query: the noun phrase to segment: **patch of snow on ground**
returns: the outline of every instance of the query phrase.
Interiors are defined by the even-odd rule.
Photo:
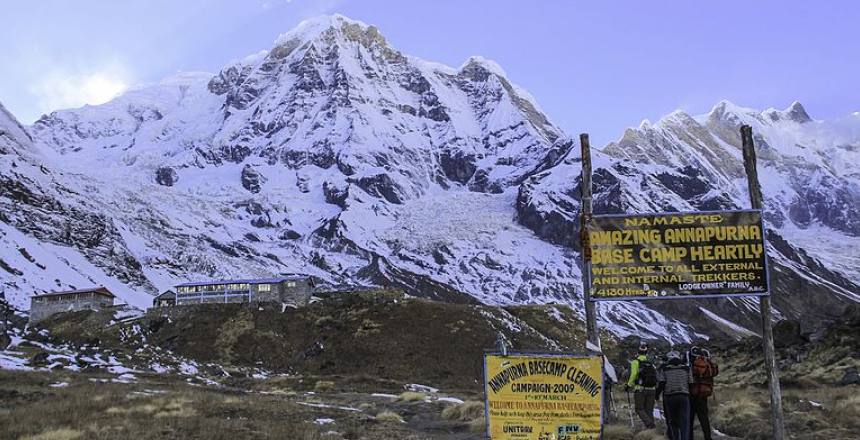
[[[333,405],[321,403],[307,402],[296,402],[299,404],[305,406],[317,408],[322,408],[335,409],[352,412],[362,412],[360,409],[351,407]]]
[[[132,383],[136,382],[137,378],[132,374],[128,373],[127,373],[119,375],[115,380],[114,378],[113,382],[118,383]]]
[[[419,392],[431,394],[439,393],[439,389],[424,385],[416,384],[404,384],[404,389],[408,391]]]
[[[179,365],[180,374],[188,375],[196,375],[200,372],[195,364],[184,361]]]
[[[151,370],[157,373],[166,373],[170,371],[170,368],[163,365],[159,363],[153,363],[149,366]]]

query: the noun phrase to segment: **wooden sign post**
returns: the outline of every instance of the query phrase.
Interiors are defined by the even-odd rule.
[[[757,273],[727,274],[741,276],[737,279],[758,280],[762,286],[738,283],[747,290],[736,292],[721,291],[711,295],[700,295],[726,297],[735,294],[747,296],[759,296],[765,367],[770,392],[772,431],[774,440],[785,440],[785,434],[780,385],[776,362],[773,336],[769,278],[767,268],[767,257],[764,249],[766,240],[762,221],[763,199],[757,174],[755,150],[751,126],[743,125],[740,130],[742,141],[744,165],[747,178],[751,204],[759,224],[758,229],[751,225],[752,230],[760,231],[757,237],[749,237],[743,240],[760,239],[761,243],[753,254],[761,254],[763,265],[754,264],[756,270],[763,268],[766,280],[760,280]],[[614,291],[609,298],[602,294],[592,295],[592,264],[605,265],[602,256],[611,254],[599,253],[592,256],[593,248],[598,247],[597,251],[604,252],[613,248],[618,249],[617,243],[591,242],[589,229],[600,237],[600,229],[592,217],[592,167],[588,135],[584,133],[580,135],[582,161],[581,182],[581,212],[582,276],[584,293],[587,336],[590,347],[601,349],[596,318],[596,301],[603,300],[658,299],[678,298],[678,294],[672,295],[668,288],[659,292],[648,287],[642,287],[649,295],[615,295]],[[697,214],[709,219],[708,213],[720,218],[731,215],[742,218],[750,212],[721,211],[715,212],[686,213],[695,218]],[[708,283],[680,283],[678,293],[695,297],[694,291],[701,288],[696,285]],[[662,213],[651,216],[679,216],[685,213]],[[626,264],[635,262],[632,251]],[[627,219],[646,216],[640,215],[623,216]],[[675,266],[672,270],[667,272],[678,271],[679,267]]]
[[[582,165],[581,170],[581,229],[582,265],[581,270],[582,274],[586,321],[587,341],[594,347],[601,349],[596,314],[596,303],[590,300],[590,279],[591,275],[590,262],[590,247],[588,243],[588,233],[587,228],[592,216],[592,168],[589,135],[583,132],[580,136]]]
[[[772,413],[771,417],[773,436],[774,440],[784,440],[785,436],[781,395],[781,390],[776,362],[772,326],[772,316],[770,300],[770,296],[763,296],[759,298],[762,327],[762,341],[765,357],[765,368],[768,380]],[[763,209],[763,199],[757,174],[756,155],[753,139],[752,128],[748,125],[743,125],[740,130],[742,140],[744,164],[748,182],[751,207],[759,210]]]

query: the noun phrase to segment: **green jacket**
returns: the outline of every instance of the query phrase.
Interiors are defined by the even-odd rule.
[[[643,354],[638,356],[631,362],[631,366],[629,378],[626,384],[635,391],[643,390],[645,387],[641,385],[637,385],[636,383],[639,378],[639,362],[648,360],[647,356]]]

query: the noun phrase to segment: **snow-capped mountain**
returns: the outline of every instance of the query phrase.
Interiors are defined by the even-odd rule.
[[[724,102],[717,104],[708,114],[694,117],[678,110],[654,124],[644,121],[638,129],[628,129],[620,140],[606,146],[594,156],[594,212],[599,214],[734,209],[750,208],[743,163],[739,127],[744,123],[753,126],[759,162],[758,166],[764,197],[772,269],[772,289],[778,311],[790,317],[805,316],[809,325],[860,300],[860,242],[857,226],[860,221],[860,113],[835,121],[813,121],[798,102],[783,111],[771,109],[761,112]],[[578,232],[579,186],[580,158],[572,153],[554,168],[530,177],[520,188],[517,204],[520,222],[548,241],[574,246]],[[753,330],[758,325],[752,301],[699,301],[697,306],[730,318]],[[691,319],[703,311],[689,303],[665,303],[651,304],[659,310]],[[730,311],[739,307],[743,314]]]
[[[146,303],[151,295],[183,280],[303,272],[337,283],[397,284],[412,294],[453,301],[497,303],[556,302],[581,304],[581,284],[575,238],[578,203],[578,146],[554,126],[529,94],[512,83],[497,64],[475,56],[456,69],[407,56],[390,46],[376,28],[338,15],[308,21],[276,40],[273,49],[233,62],[216,74],[184,74],[127,93],[106,104],[53,112],[25,130],[4,111],[0,127],[0,164],[3,249],[0,286],[13,304],[26,308],[28,295],[42,290],[106,283],[135,306]],[[858,160],[860,116],[832,122],[812,121],[798,103],[785,111],[757,112],[722,103],[706,116],[695,118],[679,113],[626,132],[622,139],[595,153],[596,212],[687,210],[746,206],[737,128],[742,123],[753,123],[759,146],[780,295],[786,298],[802,297],[822,314],[858,298]],[[627,303],[601,304],[603,322],[617,333],[673,334],[682,339],[718,328],[737,334],[735,323],[754,329],[750,302],[711,301],[691,306]],[[800,301],[776,301],[779,311],[797,315]],[[689,320],[700,305],[708,319]]]

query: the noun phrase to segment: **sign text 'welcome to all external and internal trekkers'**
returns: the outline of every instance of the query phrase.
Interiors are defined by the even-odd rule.
[[[762,295],[768,292],[764,233],[760,210],[713,212],[652,214],[616,216],[594,216],[588,227],[588,242],[591,248],[591,287],[590,296],[591,300],[636,299],[717,296]]]

